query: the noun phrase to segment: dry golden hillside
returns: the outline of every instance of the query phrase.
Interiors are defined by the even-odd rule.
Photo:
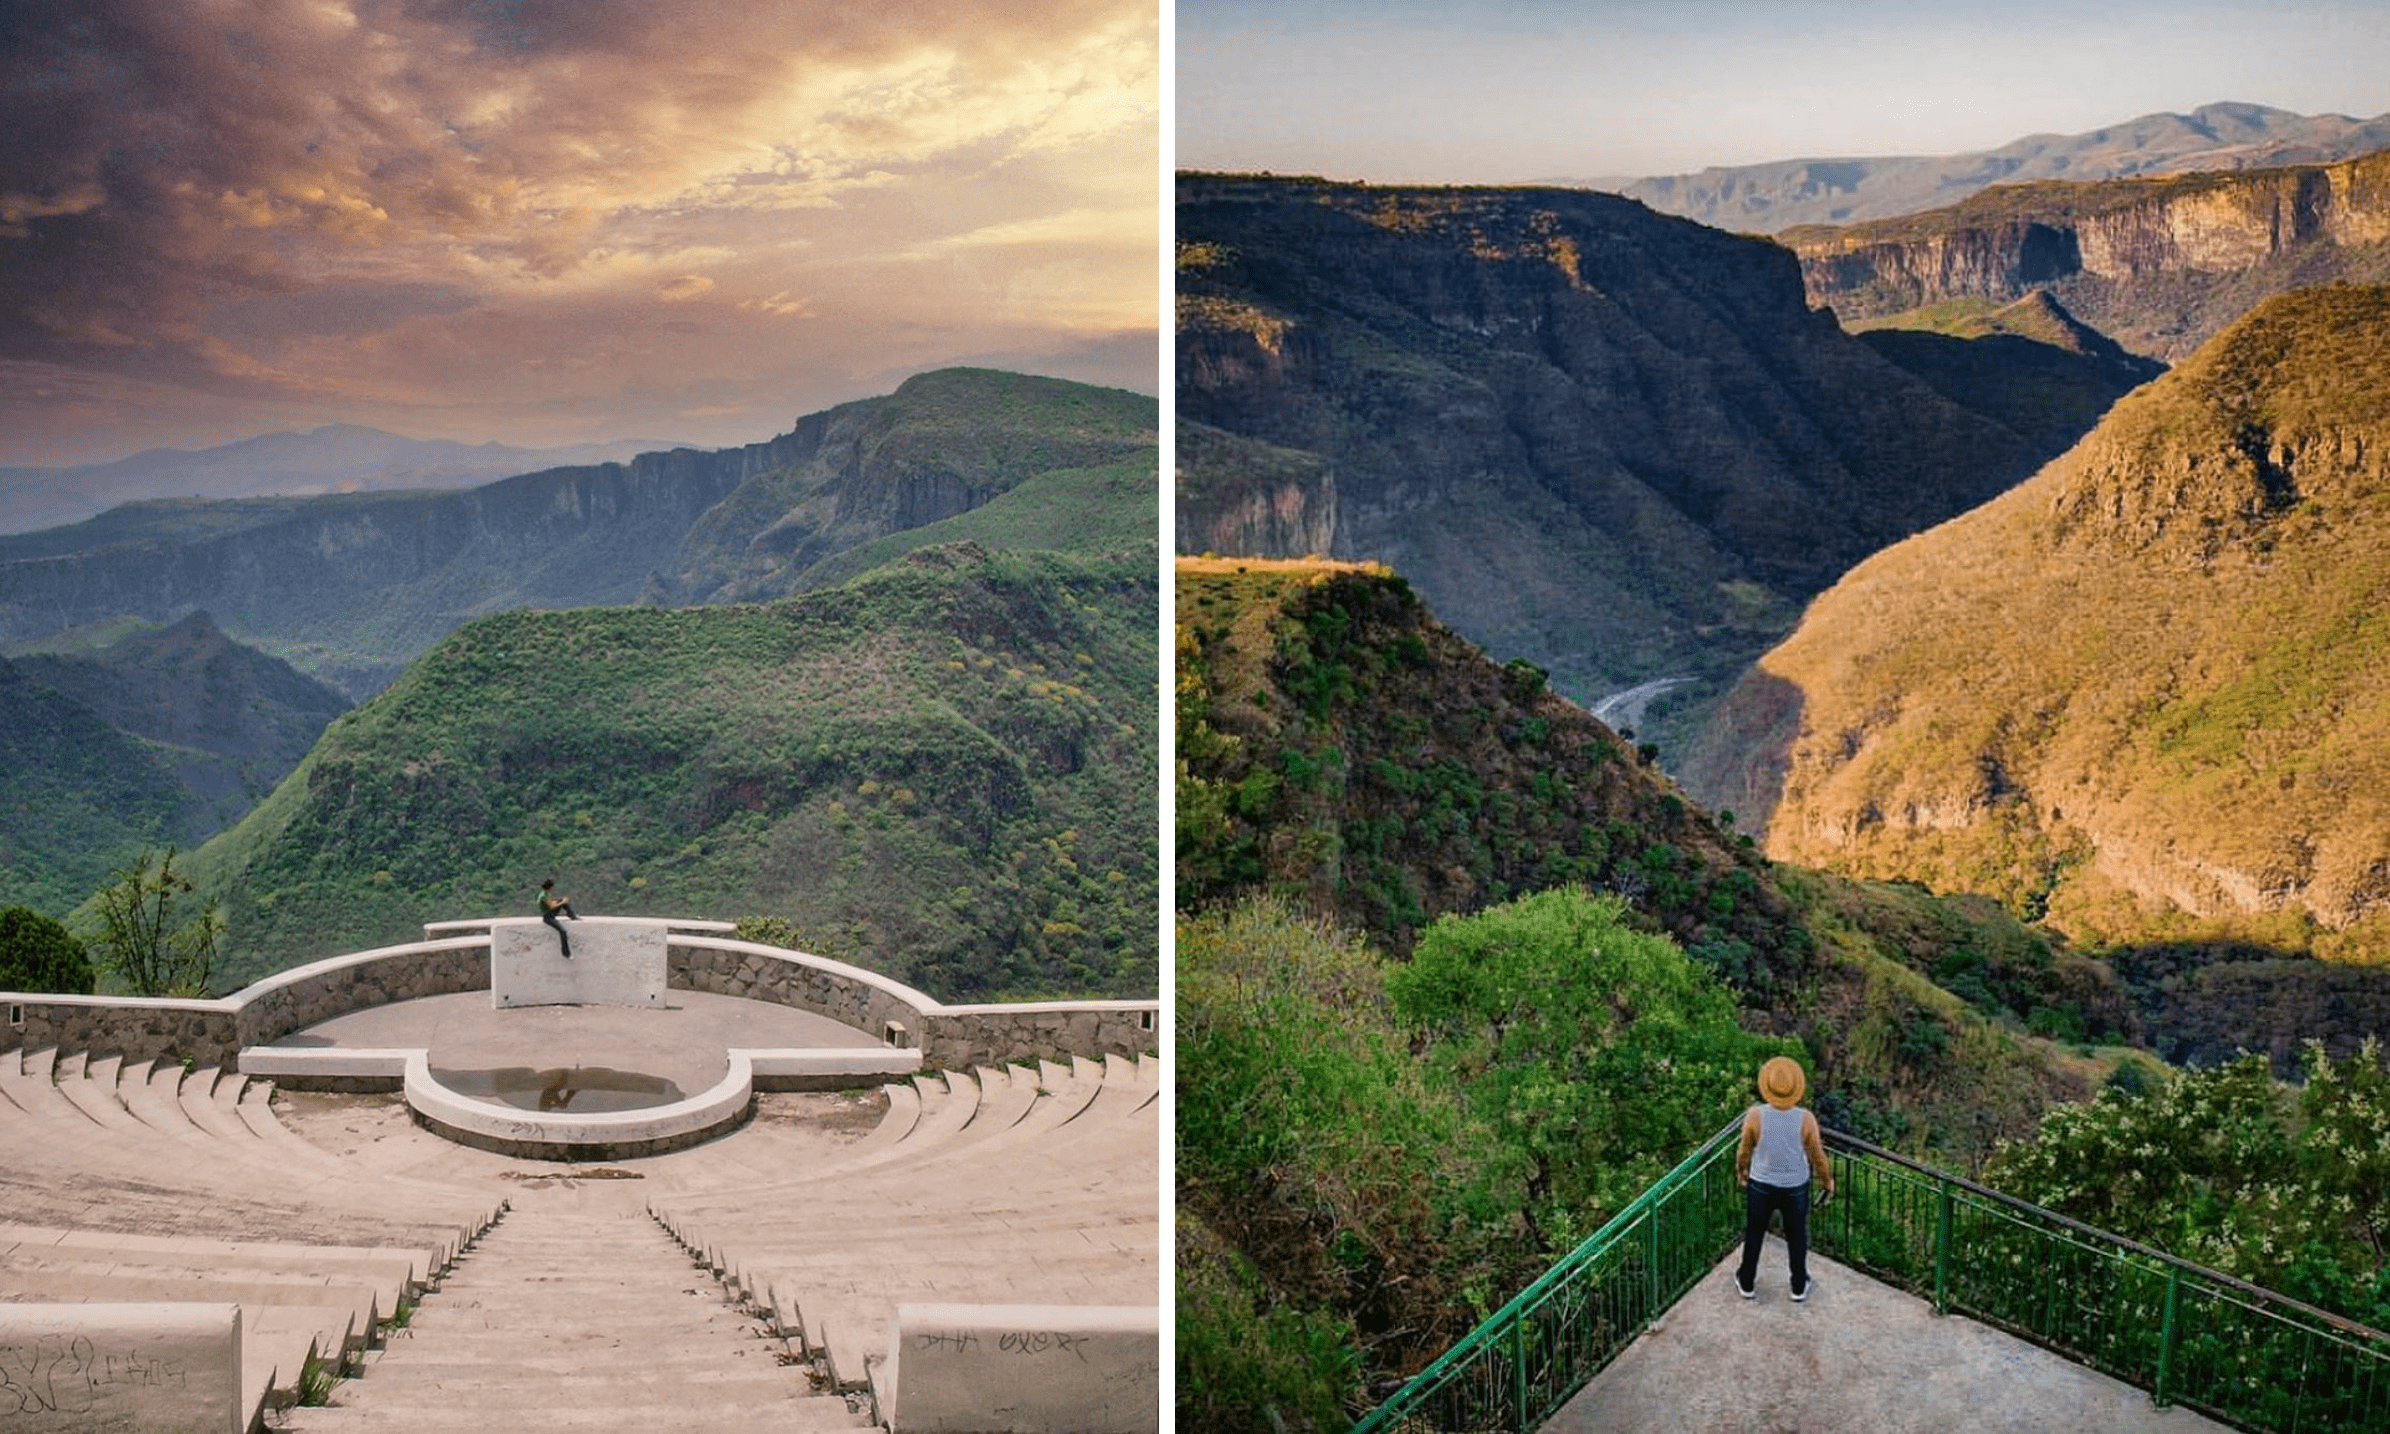
[[[2122,401],[2078,447],[2002,498],[1878,554],[1819,597],[1795,632],[1741,686],[1698,761],[1697,785],[1747,813],[1766,812],[1770,855],[1844,871],[1993,893],[2079,937],[2116,941],[2225,933],[2344,959],[2390,962],[2390,289],[2337,285],[2277,298],[2218,336],[2177,370]]]

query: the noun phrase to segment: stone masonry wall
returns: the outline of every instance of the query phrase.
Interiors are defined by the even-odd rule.
[[[757,948],[735,949],[692,943],[676,935],[668,946],[667,986],[788,1006],[826,1016],[878,1038],[890,1020],[904,1025],[907,1044],[919,1043],[924,1026],[924,1002],[908,999],[894,982],[880,983],[837,968],[804,963]]]
[[[929,1012],[921,1041],[925,1065],[961,1069],[976,1065],[1040,1059],[1066,1061],[1073,1056],[1133,1055],[1159,1050],[1158,1002],[1074,1002],[942,1007]]]
[[[233,999],[243,1002],[239,1019],[239,1045],[257,1045],[348,1012],[427,996],[489,990],[489,942],[487,937],[469,937],[397,948],[373,959],[322,962],[260,983]]]
[[[8,1014],[23,1018],[0,1028],[0,1049],[88,1051],[96,1055],[118,1054],[129,1060],[188,1059],[201,1064],[228,1065],[238,1052],[235,1011],[229,1001],[154,1000],[26,995],[7,999]]]

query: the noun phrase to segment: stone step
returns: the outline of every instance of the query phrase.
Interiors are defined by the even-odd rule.
[[[54,1065],[54,1087],[60,1096],[96,1124],[114,1131],[142,1133],[145,1129],[126,1112],[113,1090],[120,1059],[112,1056],[95,1061],[85,1052],[62,1053]]]
[[[228,1074],[213,1066],[194,1070],[177,1091],[179,1100],[194,1127],[237,1148],[257,1140],[255,1133],[239,1119],[236,1110],[219,1097],[218,1091],[227,1086],[237,1089],[243,1078]]]
[[[817,1401],[808,1373],[763,1321],[731,1304],[723,1287],[689,1261],[639,1209],[636,1191],[561,1184],[523,1191],[515,1205],[418,1311],[407,1329],[365,1362],[362,1375],[335,1394],[335,1410],[293,1410],[289,1428],[465,1428],[458,1420],[479,1416],[475,1429],[684,1428],[693,1395],[702,1399],[707,1427],[854,1428],[844,1401]],[[631,1423],[588,1423],[599,1416]]]
[[[344,1392],[336,1392],[333,1406],[290,1410],[282,1426],[296,1434],[498,1434],[660,1434],[664,1431],[750,1429],[769,1434],[816,1434],[870,1427],[867,1420],[835,1396],[792,1400],[762,1399],[740,1403],[719,1399],[668,1379],[651,1401],[627,1408],[604,1397],[584,1403],[562,1394],[525,1406],[510,1406],[503,1421],[491,1421],[471,1388],[428,1399],[377,1406],[341,1404]],[[691,1415],[701,1407],[704,1424],[691,1425]]]
[[[53,1049],[20,1053],[0,1062],[0,1090],[4,1090],[13,1105],[28,1118],[77,1128],[97,1124],[93,1120],[58,1091],[51,1078],[57,1054]]]
[[[107,1258],[126,1263],[190,1264],[216,1269],[257,1268],[349,1273],[403,1294],[425,1284],[435,1269],[431,1250],[270,1242],[243,1242],[90,1230],[66,1230],[0,1222],[0,1258],[20,1246],[41,1250],[75,1252],[86,1258]]]
[[[146,1061],[127,1066],[121,1073],[117,1092],[131,1115],[147,1129],[188,1149],[210,1149],[216,1137],[195,1125],[180,1101],[179,1089],[187,1075],[178,1061],[161,1064]]]

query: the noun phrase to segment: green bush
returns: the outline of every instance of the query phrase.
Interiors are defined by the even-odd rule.
[[[28,993],[90,994],[95,990],[96,976],[83,943],[57,921],[21,905],[0,909],[0,990]]]

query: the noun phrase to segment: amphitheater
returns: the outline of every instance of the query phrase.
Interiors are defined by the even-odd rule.
[[[1162,1069],[1154,1001],[951,1006],[857,967],[732,939],[720,922],[577,922],[569,966],[537,921],[477,920],[427,926],[424,941],[319,961],[214,1001],[9,995],[0,1058],[0,1431],[701,1430],[1158,1430]]]

